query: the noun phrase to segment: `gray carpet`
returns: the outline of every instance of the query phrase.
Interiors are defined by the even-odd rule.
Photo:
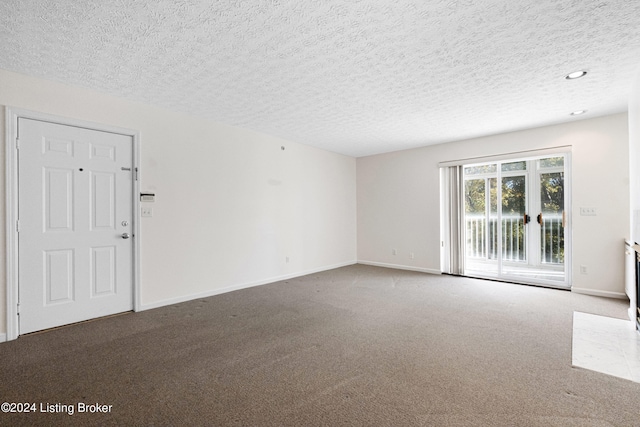
[[[572,313],[578,311],[620,318],[627,316],[624,302],[541,288],[356,265],[140,313],[131,313],[26,336],[0,345],[0,401],[37,403],[37,413],[0,414],[1,425],[137,425],[306,426],[640,426],[640,384],[571,366]],[[78,413],[79,403],[112,405],[109,413]],[[56,403],[72,406],[74,413],[40,413],[41,405],[56,411]]]

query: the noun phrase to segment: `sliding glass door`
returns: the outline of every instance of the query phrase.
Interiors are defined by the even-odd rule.
[[[561,156],[471,165],[464,165],[465,274],[470,276],[487,277],[527,283],[537,283],[563,287],[568,286],[567,267],[565,252],[568,223],[565,211],[565,199],[566,195],[565,180],[566,156]]]
[[[497,184],[496,164],[483,165],[464,167],[464,178],[465,238],[466,242],[465,251],[465,274],[469,269],[478,270],[493,275],[499,273],[497,260],[499,252],[498,240],[498,219],[496,182]]]

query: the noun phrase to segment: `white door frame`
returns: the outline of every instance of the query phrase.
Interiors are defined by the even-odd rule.
[[[18,155],[17,143],[19,118],[31,119],[99,131],[114,133],[132,137],[134,177],[132,190],[133,222],[133,257],[132,261],[133,275],[133,311],[140,311],[140,271],[139,267],[140,253],[140,210],[139,197],[140,169],[139,165],[140,157],[140,137],[138,131],[63,117],[11,107],[5,107],[5,115],[6,131],[5,135],[6,151],[5,179],[6,185],[5,201],[6,211],[6,313],[7,341],[17,339],[19,335],[18,310],[19,275],[18,264],[18,234],[17,230],[18,208]]]
[[[572,239],[573,229],[571,212],[572,176],[571,161],[572,155],[571,148],[561,150],[566,147],[558,147],[560,150],[550,149],[553,150],[543,154],[532,156],[528,156],[521,152],[522,156],[513,156],[495,159],[489,158],[480,162],[462,164],[465,166],[508,163],[512,161],[523,161],[532,162],[544,158],[560,156],[564,156],[564,182],[566,222],[565,230],[569,230],[564,237],[564,247],[565,251],[564,268],[565,279],[560,284],[552,280],[523,278],[510,275],[503,275],[502,244],[502,239],[498,238],[498,254],[497,261],[499,277],[494,274],[477,274],[472,277],[484,277],[492,279],[512,280],[516,283],[528,284],[561,289],[572,289]],[[536,194],[533,190],[540,175],[540,171],[527,167],[527,181],[526,190],[529,195]],[[504,174],[498,167],[495,173],[497,181],[497,200],[500,201],[502,197],[501,192],[502,187],[501,180]],[[532,218],[535,219],[531,204],[527,202],[527,210]],[[485,179],[491,175],[487,174],[478,174],[478,179]],[[498,221],[501,222],[501,209],[498,209]],[[529,244],[534,244],[531,233],[529,236]],[[529,255],[533,255],[533,251],[528,246],[527,250]],[[462,184],[463,192],[460,196],[464,198],[464,184]],[[533,258],[529,257],[527,261],[528,266]],[[517,175],[521,171],[514,171],[513,174]],[[514,176],[509,172],[506,176]]]

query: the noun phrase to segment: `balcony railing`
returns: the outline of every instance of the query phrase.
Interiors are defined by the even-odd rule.
[[[483,215],[473,215],[468,213],[465,217],[466,221],[466,234],[467,256],[474,259],[496,260],[498,253],[498,217],[487,217]],[[540,251],[542,264],[560,264],[564,262],[564,231],[561,214],[546,214],[542,217]],[[527,236],[526,236],[523,216],[509,215],[502,215],[502,260],[522,263],[527,261]],[[534,221],[530,226],[539,226]]]

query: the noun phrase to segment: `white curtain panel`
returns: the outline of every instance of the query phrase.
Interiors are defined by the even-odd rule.
[[[442,174],[443,180],[442,193],[443,242],[444,244],[442,272],[456,275],[460,275],[464,274],[464,241],[465,237],[463,196],[464,192],[463,183],[463,166],[455,166],[445,167]]]

